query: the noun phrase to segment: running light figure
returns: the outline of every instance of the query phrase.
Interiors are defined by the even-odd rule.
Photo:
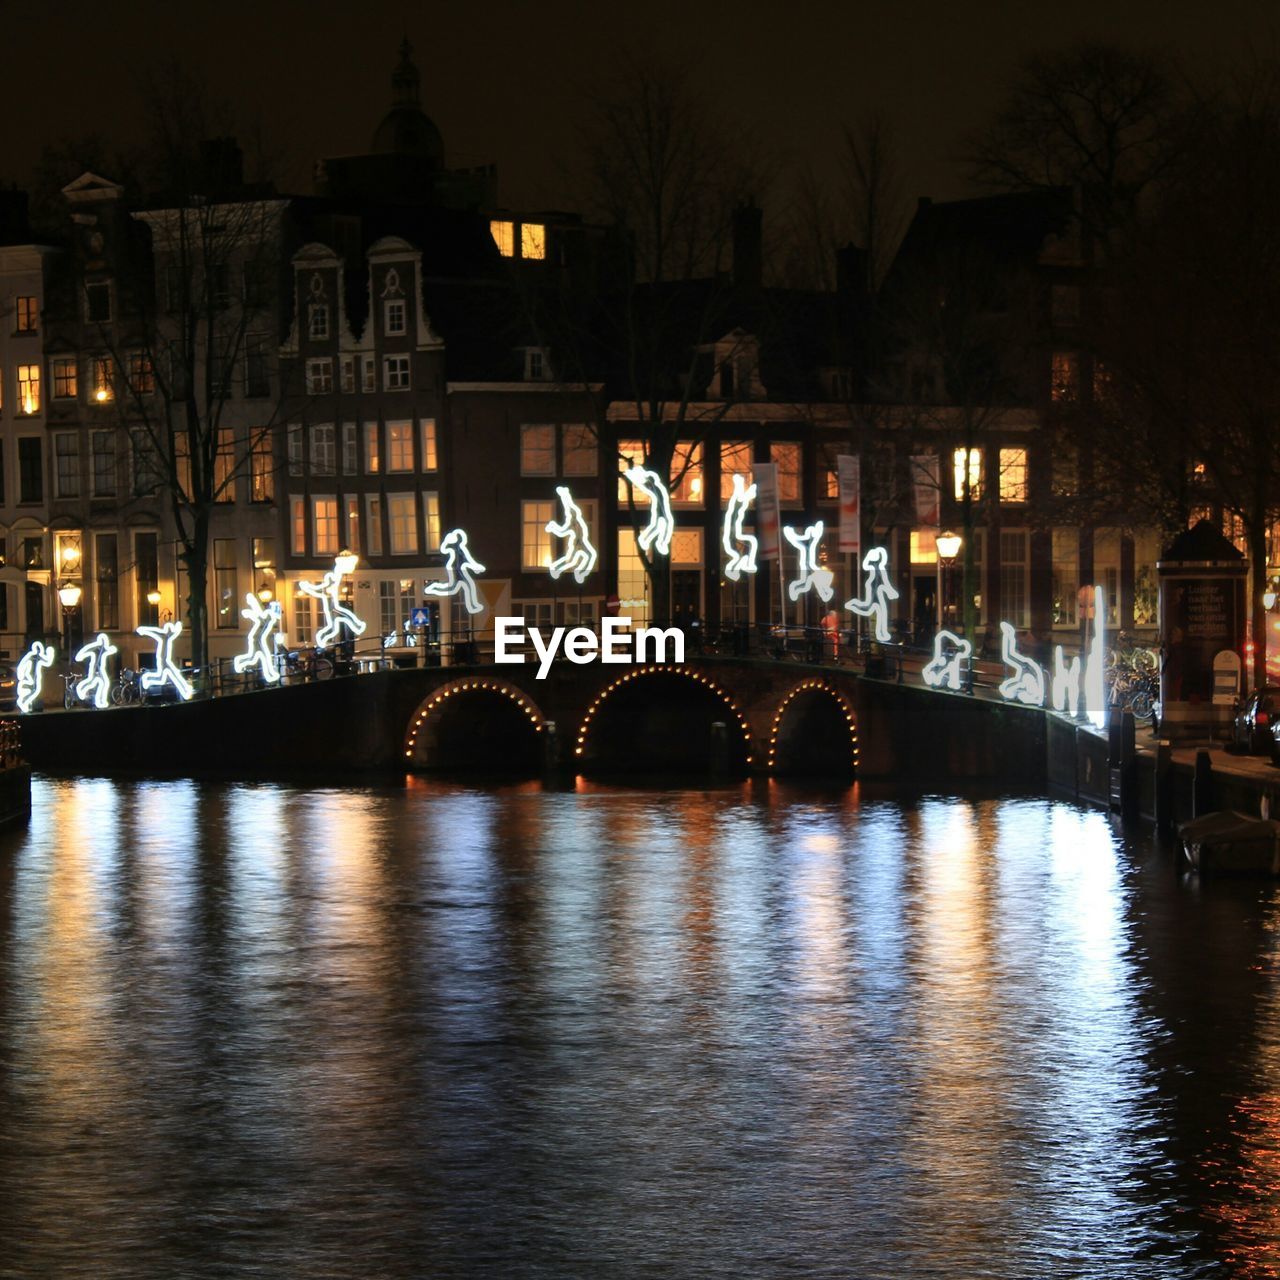
[[[757,572],[756,558],[758,549],[758,539],[753,535],[745,532],[744,524],[747,508],[756,498],[757,488],[755,483],[747,484],[742,474],[734,473],[733,478],[733,491],[730,496],[723,523],[722,544],[728,558],[724,570],[726,577],[736,582],[742,573],[753,574]]]
[[[55,657],[55,648],[40,641],[35,641],[19,662],[16,673],[16,701],[19,712],[29,713],[40,696],[42,684],[42,672],[53,664]]]
[[[445,536],[439,547],[445,558],[446,582],[427,582],[424,587],[425,594],[442,597],[461,594],[468,613],[475,614],[482,612],[485,606],[479,599],[474,574],[484,572],[485,566],[474,560],[469,551],[466,532],[461,529],[454,529]]]
[[[144,693],[171,684],[183,701],[191,700],[194,690],[174,662],[172,654],[174,642],[184,629],[181,621],[169,621],[156,626],[141,626],[136,629],[137,633],[153,640],[156,646],[154,669],[145,671],[141,674],[141,686]]]
[[[549,567],[550,577],[557,579],[566,572],[571,571],[576,582],[581,585],[594,569],[598,560],[597,552],[589,539],[589,527],[582,512],[575,502],[567,486],[557,486],[556,491],[564,507],[564,518],[562,522],[551,521],[545,527],[551,535],[569,540],[565,550]]]
[[[1043,668],[1037,663],[1017,650],[1015,628],[1009,623],[1003,620],[1000,624],[1002,639],[1002,661],[1013,670],[1014,674],[1005,679],[999,686],[999,692],[1003,698],[1032,706],[1043,706],[1045,697],[1045,678]]]
[[[659,554],[669,557],[674,524],[670,496],[667,488],[657,473],[634,464],[623,473],[630,483],[649,496],[649,514],[645,528],[638,533],[637,540],[643,550],[648,553],[655,545]]]
[[[1054,651],[1054,667],[1051,685],[1052,706],[1055,711],[1065,712],[1074,718],[1078,713],[1081,681],[1081,664],[1078,656],[1073,656],[1069,662],[1065,662],[1063,645],[1056,645]]]
[[[933,658],[922,670],[922,678],[925,684],[932,688],[948,688],[955,691],[962,691],[964,686],[963,664],[972,655],[972,646],[970,641],[946,630],[940,630],[935,636]]]
[[[888,574],[888,551],[882,547],[871,547],[862,560],[862,567],[866,575],[863,596],[846,601],[845,608],[854,613],[874,620],[874,632],[876,640],[881,643],[889,642],[888,610],[889,601],[899,598],[899,593],[890,582]]]
[[[1094,637],[1090,647],[1084,679],[1084,697],[1087,718],[1098,728],[1103,728],[1106,712],[1106,698],[1104,676],[1105,660],[1105,623],[1106,615],[1105,592],[1101,586],[1095,586],[1094,615],[1096,622]]]
[[[242,675],[258,663],[262,680],[269,685],[280,681],[281,676],[275,660],[274,644],[278,638],[282,614],[281,605],[275,599],[265,603],[252,593],[245,595],[246,606],[240,614],[250,623],[245,652],[234,656],[233,669]]]
[[[355,556],[341,555],[335,558],[334,569],[324,575],[320,583],[303,581],[298,583],[299,593],[318,600],[325,621],[315,632],[316,647],[327,648],[337,640],[345,628],[353,640],[364,633],[367,625],[339,597],[342,579],[351,573],[355,566]]]
[[[75,655],[75,661],[87,664],[86,676],[75,685],[75,694],[81,701],[90,702],[98,709],[105,709],[109,703],[110,685],[106,670],[107,658],[119,652],[104,633],[99,633],[93,641],[83,646]]]
[[[819,521],[799,533],[789,526],[783,526],[784,537],[797,549],[798,555],[797,577],[788,585],[788,596],[792,601],[814,589],[823,602],[829,601],[834,593],[832,588],[833,572],[817,565],[817,549],[823,533],[823,522]]]

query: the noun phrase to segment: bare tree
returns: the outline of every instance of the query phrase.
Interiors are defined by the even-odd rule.
[[[1175,126],[1181,111],[1175,76],[1161,54],[1085,40],[1061,49],[1031,55],[1023,61],[994,118],[967,144],[968,158],[975,179],[990,190],[1021,191],[1067,186],[1079,187],[1082,197],[1081,215],[1087,230],[1104,237],[1132,218],[1144,193],[1169,167],[1177,151],[1181,131]]]

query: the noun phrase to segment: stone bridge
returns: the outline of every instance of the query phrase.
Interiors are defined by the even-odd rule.
[[[21,718],[24,755],[37,768],[76,772],[221,773],[241,776],[388,773],[473,766],[522,773],[620,768],[704,774],[714,762],[734,773],[859,773],[865,777],[987,777],[1035,783],[1045,777],[1045,712],[865,677],[852,668],[763,658],[697,656],[681,664],[611,665],[556,662],[543,681],[532,664],[409,668],[363,674],[314,684],[254,691],[183,705],[47,712]]]

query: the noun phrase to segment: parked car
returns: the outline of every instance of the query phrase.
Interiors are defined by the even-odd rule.
[[[1274,731],[1280,718],[1280,686],[1267,686],[1250,694],[1240,703],[1233,722],[1232,745],[1235,750],[1249,754],[1276,754],[1277,746]]]

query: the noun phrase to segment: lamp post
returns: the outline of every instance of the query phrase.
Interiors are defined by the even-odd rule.
[[[81,589],[79,585],[68,580],[58,589],[58,596],[63,612],[64,649],[68,656],[69,662],[72,648],[72,616],[79,607],[81,598]]]
[[[946,623],[945,604],[945,579],[946,571],[954,562],[962,546],[962,539],[960,535],[948,531],[938,535],[936,542],[938,565],[938,625],[941,630]]]

